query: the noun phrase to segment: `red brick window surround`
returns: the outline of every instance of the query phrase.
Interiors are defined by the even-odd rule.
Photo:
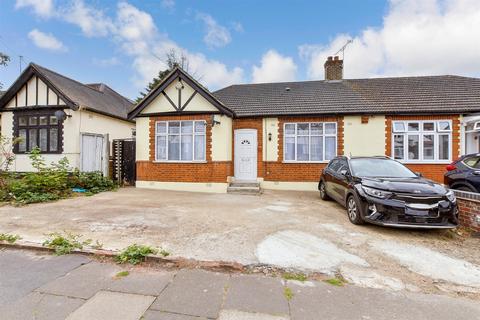
[[[206,132],[207,122],[203,120],[174,120],[170,121],[155,121],[155,162],[206,162]]]
[[[450,120],[452,124],[451,140],[450,159],[454,160],[459,157],[460,143],[460,120],[458,115],[447,114],[443,115],[386,115],[386,126],[385,137],[386,139],[385,154],[389,156],[393,156],[393,142],[392,125],[394,121],[419,121],[423,120],[425,121],[429,120],[433,121],[442,120]],[[434,180],[440,183],[444,183],[444,174],[446,171],[445,167],[449,160],[444,161],[419,161],[415,162],[409,161],[404,161],[407,167],[414,171],[422,173],[426,178]]]
[[[397,160],[408,163],[449,163],[452,159],[452,133],[453,131],[451,119],[430,120],[415,120],[393,120],[391,133],[392,137],[391,156]]]

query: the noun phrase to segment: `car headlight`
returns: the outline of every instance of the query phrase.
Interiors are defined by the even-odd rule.
[[[370,195],[370,196],[384,199],[389,197],[393,194],[391,192],[383,191],[381,190],[368,187],[362,186],[362,188],[366,194]]]
[[[452,190],[448,190],[446,194],[447,199],[452,202],[456,202],[456,198],[455,195]]]

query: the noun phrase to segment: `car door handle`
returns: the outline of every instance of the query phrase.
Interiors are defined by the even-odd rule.
[[[480,175],[480,171],[473,171],[473,175]]]

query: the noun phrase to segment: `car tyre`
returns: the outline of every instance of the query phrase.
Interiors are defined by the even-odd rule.
[[[325,185],[326,184],[322,181],[319,186],[320,198],[325,201],[330,200],[330,198],[326,192]]]
[[[347,205],[346,207],[347,211],[347,215],[351,223],[358,225],[364,224],[364,221],[361,212],[361,206],[359,202],[355,196],[354,195],[350,195],[347,199]]]
[[[453,188],[460,191],[472,192],[476,192],[475,190],[471,190],[473,189],[467,186],[460,186],[458,187]]]

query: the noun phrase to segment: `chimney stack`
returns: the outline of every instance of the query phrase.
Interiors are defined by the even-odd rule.
[[[332,57],[330,55],[324,65],[325,75],[325,80],[342,80],[343,78],[343,60],[340,60],[338,56]]]

